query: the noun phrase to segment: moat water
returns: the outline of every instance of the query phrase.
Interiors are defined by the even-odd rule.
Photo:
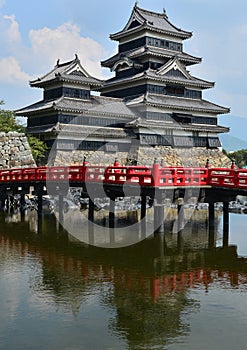
[[[18,214],[4,214],[0,215],[0,296],[1,300],[0,325],[0,350],[82,350],[134,350],[145,349],[190,350],[247,349],[247,214],[230,214],[229,245],[223,247],[222,216],[218,214],[213,247],[209,247],[208,220],[190,221],[180,234],[170,232],[168,227],[164,236],[152,236],[134,245],[116,249],[98,248],[78,242],[60,227],[52,215],[43,217],[42,231],[37,232],[37,219],[34,212],[21,221]]]

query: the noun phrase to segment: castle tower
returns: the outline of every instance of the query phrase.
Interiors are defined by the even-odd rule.
[[[229,129],[218,125],[217,114],[229,113],[229,109],[215,104],[203,99],[203,90],[215,87],[214,83],[192,76],[188,70],[189,66],[200,63],[202,59],[188,54],[183,50],[184,40],[191,38],[192,33],[178,28],[170,22],[165,11],[161,14],[145,10],[135,5],[127,23],[122,30],[109,36],[113,40],[118,41],[118,53],[106,60],[102,61],[102,66],[109,68],[115,73],[114,77],[105,81],[101,94],[107,96],[124,98],[126,104],[138,117],[135,122],[130,123],[129,127],[133,128],[141,144],[155,146],[171,146],[179,149],[195,147],[202,147],[208,149],[214,149],[221,146],[218,136],[219,133],[229,132]]]

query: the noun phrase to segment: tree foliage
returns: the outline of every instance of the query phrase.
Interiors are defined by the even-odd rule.
[[[247,149],[244,149],[233,152],[228,152],[224,150],[223,150],[226,155],[233,161],[235,161],[237,166],[240,168],[246,167],[247,165]]]
[[[27,138],[32,152],[33,157],[37,165],[40,165],[45,157],[47,149],[47,147],[45,143],[37,138],[38,137],[30,136],[30,134]]]
[[[12,131],[21,132],[25,132],[25,127],[17,120],[12,111],[2,109],[1,107],[0,110],[0,132],[8,132]],[[4,103],[1,99],[0,102],[0,106],[4,105]]]
[[[0,132],[6,132],[15,131],[21,133],[25,133],[25,127],[21,122],[17,120],[14,114],[14,112],[0,108]],[[27,137],[31,150],[32,154],[36,163],[40,164],[45,157],[46,151],[47,151],[47,147],[45,143],[37,138],[33,136],[29,136]],[[0,106],[4,105],[4,101],[0,101]]]

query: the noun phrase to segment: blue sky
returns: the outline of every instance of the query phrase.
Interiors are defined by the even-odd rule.
[[[126,24],[135,2],[134,0],[97,0],[91,1],[71,0],[45,0],[41,1],[19,0],[0,0],[0,99],[5,100],[5,108],[12,110],[20,108],[41,99],[42,93],[41,89],[30,88],[28,81],[42,75],[52,69],[59,57],[61,61],[72,60],[76,52],[79,56],[82,64],[90,74],[100,78],[108,77],[111,73],[100,67],[100,61],[106,59],[116,52],[117,44],[109,39],[109,34],[119,31]],[[224,0],[140,0],[138,6],[155,11],[162,12],[164,7],[171,22],[183,29],[193,32],[193,38],[185,41],[184,51],[203,58],[202,63],[189,68],[192,74],[204,79],[217,82],[215,88],[203,93],[205,98],[231,109],[231,114],[220,119],[222,124],[232,125],[234,116],[246,117],[247,93],[247,71],[246,67],[247,55],[247,4],[246,0]]]

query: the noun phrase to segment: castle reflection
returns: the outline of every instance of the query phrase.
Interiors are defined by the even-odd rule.
[[[153,348],[161,344],[166,344],[170,339],[189,332],[189,326],[181,316],[184,312],[189,313],[196,312],[200,306],[197,300],[193,300],[189,295],[190,289],[199,289],[208,292],[214,283],[225,288],[236,288],[247,291],[247,259],[238,257],[237,246],[218,244],[224,240],[216,228],[213,234],[213,245],[206,219],[188,222],[183,231],[175,234],[168,230],[171,223],[167,223],[165,235],[156,235],[148,238],[135,245],[123,248],[113,249],[99,248],[72,241],[70,236],[59,226],[55,218],[50,215],[43,219],[42,233],[35,232],[37,225],[35,215],[27,216],[24,221],[18,216],[6,219],[6,215],[2,214],[0,218],[0,266],[6,264],[9,259],[33,259],[40,265],[40,273],[33,272],[33,278],[29,281],[32,292],[37,296],[46,295],[60,308],[72,311],[75,316],[83,312],[83,305],[96,294],[100,296],[100,303],[109,309],[114,310],[115,316],[110,320],[108,325],[109,331],[126,339],[131,348]]]

